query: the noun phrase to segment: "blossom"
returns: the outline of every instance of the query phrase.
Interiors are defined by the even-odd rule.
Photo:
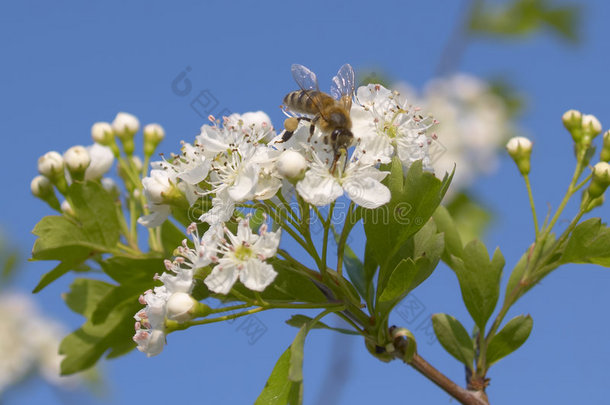
[[[228,294],[238,278],[246,288],[256,291],[263,291],[275,278],[277,273],[272,266],[264,261],[275,255],[280,241],[280,232],[268,232],[265,224],[261,225],[258,235],[253,233],[248,219],[240,219],[236,235],[226,228],[224,231],[229,240],[222,240],[217,249],[218,254],[222,254],[222,257],[215,259],[216,264],[211,273],[204,281],[210,290],[216,293]]]
[[[303,179],[297,183],[296,190],[306,202],[318,206],[323,206],[329,204],[345,193],[357,204],[365,208],[376,208],[389,202],[391,195],[389,189],[381,183],[388,173],[377,169],[372,163],[364,163],[356,158],[362,156],[362,152],[357,150],[353,154],[351,159],[347,162],[344,171],[341,162],[337,163],[336,170],[332,174],[327,161],[323,161],[317,151],[312,154],[313,160]]]

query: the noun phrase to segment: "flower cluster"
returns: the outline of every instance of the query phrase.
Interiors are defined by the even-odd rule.
[[[27,295],[15,293],[4,293],[0,299],[0,329],[3,333],[0,337],[0,387],[0,394],[8,388],[18,383],[32,373],[38,373],[46,380],[55,385],[65,386],[75,382],[74,377],[60,377],[60,364],[62,357],[58,353],[59,343],[64,332],[60,324],[42,317],[37,312],[31,298]]]
[[[433,154],[432,165],[436,173],[443,173],[457,167],[448,196],[470,185],[478,175],[492,172],[497,166],[501,147],[515,129],[511,127],[508,108],[504,100],[493,92],[488,84],[480,79],[466,74],[458,74],[448,77],[435,79],[428,84],[421,95],[418,95],[405,84],[399,85],[410,98],[440,121],[437,131],[442,140]]]
[[[269,232],[264,222],[257,234],[252,231],[251,221],[238,210],[251,208],[251,202],[270,200],[270,204],[289,201],[296,195],[306,203],[316,206],[328,205],[344,194],[359,206],[372,209],[390,202],[390,191],[382,182],[388,173],[381,168],[397,156],[407,169],[415,160],[422,160],[425,167],[430,168],[428,152],[430,137],[426,132],[436,121],[423,116],[398,93],[377,84],[359,88],[351,112],[353,143],[349,153],[338,156],[318,126],[310,136],[311,123],[301,120],[289,140],[275,131],[268,116],[261,111],[242,114],[233,114],[220,120],[210,116],[210,124],[204,125],[192,144],[183,142],[180,154],[151,163],[151,173],[141,181],[149,212],[137,221],[150,228],[160,226],[169,216],[175,207],[193,207],[197,199],[205,209],[194,217],[206,230],[201,237],[194,223],[187,229],[192,239],[192,248],[186,241],[178,249],[179,257],[172,262],[166,261],[167,272],[157,278],[165,284],[145,292],[140,301],[147,307],[136,314],[136,340],[139,349],[150,356],[161,352],[165,339],[165,320],[170,319],[180,322],[191,318],[183,315],[189,311],[189,299],[182,296],[192,292],[194,274],[199,271],[206,274],[204,282],[209,290],[218,294],[228,295],[238,279],[249,290],[261,292],[275,279],[277,272],[267,260],[274,257],[279,247],[281,232]],[[173,311],[170,304],[177,293],[186,306]],[[230,226],[237,223],[237,231]]]

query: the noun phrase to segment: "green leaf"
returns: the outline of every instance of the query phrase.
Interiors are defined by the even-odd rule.
[[[292,316],[286,323],[291,326],[299,328],[312,321],[312,318],[301,314],[297,314]],[[320,321],[319,321],[310,328],[312,329],[326,329],[335,331],[341,333],[351,335],[361,335],[357,332],[352,330],[342,328],[334,327],[329,326]]]
[[[445,251],[442,257],[444,261],[450,264],[451,258],[453,256],[460,258],[463,256],[463,251],[464,251],[462,239],[455,223],[448,210],[443,206],[439,206],[435,212],[433,218],[438,231],[444,233]]]
[[[106,191],[100,183],[88,181],[89,182],[75,182],[70,186],[67,196],[79,222],[82,224],[82,230],[88,240],[97,244],[110,248],[115,247],[119,239],[120,234],[119,229],[119,222],[114,200],[108,191]]]
[[[403,178],[402,162],[396,158],[392,161],[390,174],[384,181],[390,190],[392,195],[389,203],[376,209],[362,211],[363,222],[367,239],[367,254],[372,254],[374,261],[380,265],[382,272],[393,269],[395,265],[388,265],[406,241],[426,224],[440,203],[451,180],[451,176],[447,176],[441,181],[431,173],[423,170],[421,161],[417,161],[411,165]],[[365,256],[365,269],[367,260]]]
[[[84,251],[82,252],[77,252],[81,255],[74,253],[76,255],[66,257],[66,259],[58,264],[55,268],[42,276],[39,282],[33,290],[32,293],[37,293],[54,281],[56,280],[71,270],[72,270],[81,263],[88,257],[88,252]]]
[[[498,301],[501,274],[505,263],[504,259],[499,249],[495,251],[490,262],[486,247],[482,242],[475,240],[466,245],[462,259],[453,255],[451,265],[457,276],[459,282],[463,300],[470,314],[477,325],[481,330],[485,330],[485,324],[493,312]]]
[[[474,359],[474,344],[467,331],[457,319],[449,315],[440,313],[432,315],[432,322],[435,333],[441,344],[447,352],[467,367],[472,370]]]
[[[288,347],[280,357],[273,369],[271,374],[266,383],[264,388],[255,403],[255,405],[297,405],[302,403],[303,391],[303,383],[291,381],[288,377],[291,361],[291,347]]]
[[[142,307],[137,301],[117,303],[102,323],[95,325],[88,321],[83,324],[79,329],[64,338],[60,346],[59,350],[65,357],[61,364],[62,375],[72,374],[90,367],[95,364],[104,353],[108,351],[114,356],[125,353],[135,347],[134,343],[130,341],[133,334],[133,314]],[[115,287],[107,283],[98,280],[84,279],[78,279],[72,284],[70,292],[65,297],[67,305],[73,310],[89,318],[93,315],[99,302]]]
[[[600,218],[592,218],[577,225],[571,234],[561,257],[561,263],[588,263],[597,264],[606,267],[610,267],[610,229],[602,223]]]
[[[361,297],[363,297],[366,301],[367,293],[367,289],[365,280],[364,267],[363,263],[359,259],[358,257],[351,248],[351,247],[346,244],[344,249],[344,257],[343,261],[344,267],[351,281],[357,290]]]
[[[486,357],[487,366],[490,366],[502,358],[516,350],[526,341],[530,334],[533,326],[533,319],[529,316],[520,315],[510,320],[496,335],[494,335],[491,339],[487,348]]]
[[[103,246],[89,241],[78,225],[65,217],[59,216],[48,216],[41,219],[32,232],[39,237],[35,242],[32,252],[32,258],[35,260],[63,260],[68,257],[85,256],[95,251],[99,252],[103,252],[107,249]]]
[[[168,220],[163,222],[161,226],[161,241],[165,252],[170,254],[177,248],[175,247],[181,246],[183,239],[184,241],[185,236],[184,232],[179,229],[173,222]]]
[[[403,299],[406,295],[430,275],[433,269],[427,257],[420,257],[415,261],[410,258],[404,259],[397,265],[391,273],[388,282],[380,292],[378,300],[379,303],[396,303]]]

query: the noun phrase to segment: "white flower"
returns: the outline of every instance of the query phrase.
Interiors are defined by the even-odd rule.
[[[371,164],[366,164],[356,159],[361,153],[355,151],[343,171],[342,164],[338,163],[335,172],[331,173],[328,162],[322,161],[317,152],[312,153],[313,161],[303,179],[297,183],[296,190],[306,202],[318,206],[323,206],[329,204],[345,193],[357,204],[365,208],[376,208],[389,202],[391,194],[388,188],[380,182],[389,173],[380,171]]]
[[[103,146],[95,142],[93,145],[87,147],[87,150],[91,159],[90,165],[86,168],[85,177],[86,180],[97,180],[99,179],[110,170],[114,161],[114,155],[112,151],[109,147]]]
[[[64,172],[64,161],[62,157],[59,153],[54,151],[50,151],[38,159],[38,170],[40,174],[48,178],[52,178]]]
[[[138,119],[134,115],[127,113],[123,112],[119,112],[112,123],[112,126],[117,135],[122,136],[128,135],[133,136],[139,129],[140,124]]]
[[[184,322],[190,320],[192,316],[190,313],[196,305],[197,301],[194,300],[188,293],[182,292],[177,292],[171,295],[167,303],[167,315],[168,319],[174,320],[178,322]]]
[[[429,117],[424,117],[414,108],[407,104],[406,97],[395,91],[391,91],[378,84],[373,84],[360,87],[357,91],[357,99],[360,105],[354,104],[351,112],[354,136],[359,143],[359,148],[366,152],[361,157],[362,163],[388,163],[395,153],[407,168],[416,160],[422,160],[424,167],[429,167],[430,163],[428,154],[429,138],[426,132],[435,122]]]
[[[177,156],[172,156],[171,162],[159,162],[159,166],[172,172],[172,176],[180,179],[191,185],[196,185],[206,179],[209,172],[211,159],[205,156],[203,148],[199,145],[192,145],[188,143],[183,143],[182,148],[182,153]]]
[[[159,354],[162,352],[165,342],[165,335],[163,331],[157,330],[137,329],[136,333],[132,339],[138,344],[137,349],[147,355],[147,357],[151,357]]]
[[[138,219],[138,223],[147,227],[155,227],[161,225],[168,217],[171,212],[170,206],[165,203],[165,196],[171,191],[172,187],[171,178],[167,170],[155,169],[150,171],[150,176],[142,179],[142,184],[144,188],[144,192],[148,202],[148,207],[151,214],[143,216]]]
[[[280,232],[267,232],[266,225],[262,225],[258,235],[254,234],[250,227],[248,219],[240,219],[238,226],[237,234],[235,235],[225,228],[225,233],[229,239],[222,241],[217,250],[223,256],[217,260],[217,264],[213,269],[211,273],[204,281],[211,291],[222,294],[228,294],[238,278],[246,288],[256,291],[263,291],[275,278],[277,274],[271,265],[264,261],[275,255],[280,242]]]

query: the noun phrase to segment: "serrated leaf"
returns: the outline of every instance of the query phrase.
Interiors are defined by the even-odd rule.
[[[490,366],[502,358],[516,350],[526,341],[530,334],[533,326],[533,319],[529,316],[519,315],[508,322],[497,334],[493,336],[488,345],[486,355],[486,360],[487,366]]]
[[[443,206],[439,206],[435,212],[433,218],[438,231],[444,234],[445,248],[446,253],[442,255],[443,260],[449,263],[451,256],[455,256],[461,258],[463,254],[463,243],[460,234],[454,221],[447,209]]]
[[[410,258],[404,259],[397,265],[391,273],[386,285],[380,290],[380,294],[378,300],[379,303],[393,303],[401,300],[413,289],[429,276],[433,270],[430,261],[427,257],[420,257],[415,261]]]
[[[51,283],[70,271],[72,270],[81,263],[89,256],[88,251],[79,252],[79,255],[75,251],[72,256],[67,257],[64,261],[61,262],[52,270],[43,275],[38,283],[32,292],[36,293],[40,291]]]
[[[291,347],[288,347],[280,357],[273,369],[266,383],[264,388],[255,403],[255,405],[298,405],[302,403],[303,392],[303,382],[292,382],[288,377],[291,361]]]
[[[451,265],[458,278],[463,300],[470,314],[477,325],[481,330],[485,330],[485,324],[493,312],[498,300],[501,274],[504,264],[504,259],[499,249],[496,250],[492,259],[490,260],[486,247],[482,242],[475,240],[465,246],[462,259],[452,255]]]
[[[121,303],[117,303],[102,323],[95,325],[89,321],[85,322],[79,329],[64,338],[60,346],[60,351],[65,357],[61,364],[62,375],[72,374],[90,367],[108,350],[115,355],[122,354],[128,351],[128,341],[132,349],[136,346],[131,340],[133,333],[133,315],[142,306],[136,301],[134,302],[126,301]],[[76,312],[90,318],[95,311],[99,303],[115,286],[98,280],[86,279],[77,279],[72,285],[70,291],[65,297],[67,305]]]
[[[89,181],[87,182],[75,182],[69,187],[67,196],[79,222],[82,224],[82,230],[87,240],[106,247],[107,248],[113,248],[117,244],[120,235],[118,218],[114,200],[108,191],[106,191],[100,183]]]
[[[421,161],[414,161],[403,178],[402,163],[396,158],[392,161],[390,174],[384,182],[393,194],[389,203],[376,209],[362,211],[363,222],[367,239],[367,255],[372,254],[375,262],[380,265],[383,272],[388,266],[391,271],[395,264],[386,265],[392,262],[394,256],[401,248],[406,241],[426,224],[440,203],[451,180],[451,176],[445,176],[444,180],[440,180],[431,173],[423,170]],[[367,259],[365,258],[365,268]]]
[[[432,315],[432,322],[435,333],[440,343],[447,352],[470,369],[473,369],[474,355],[474,345],[467,331],[457,319],[447,314],[440,314]]]
[[[63,260],[68,257],[77,256],[81,256],[94,251],[103,252],[107,249],[103,246],[89,241],[78,225],[65,217],[59,216],[48,216],[42,218],[31,232],[39,238],[35,241],[31,256],[35,260]]]
[[[575,227],[568,240],[560,260],[563,263],[588,263],[597,264],[606,267],[610,267],[610,229],[602,223],[600,218],[591,218],[579,224]]]
[[[335,331],[341,333],[351,335],[360,335],[359,333],[352,330],[342,328],[334,327],[329,326],[320,321],[316,322],[310,329],[326,329]],[[312,318],[299,314],[298,314],[293,316],[285,323],[291,326],[299,328],[312,321]]]

